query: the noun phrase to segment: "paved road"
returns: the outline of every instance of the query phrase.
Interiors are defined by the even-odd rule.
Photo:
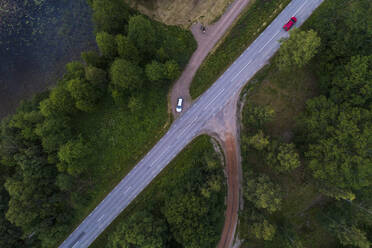
[[[198,135],[206,122],[222,109],[235,94],[238,94],[247,81],[260,69],[279,48],[278,40],[289,35],[282,28],[283,24],[287,22],[291,16],[295,16],[299,19],[295,26],[300,26],[320,4],[324,0],[293,0],[252,44],[196,102],[174,122],[170,129],[153,148],[90,214],[59,247],[64,248],[84,248],[89,246],[100,234],[120,213],[189,142]]]

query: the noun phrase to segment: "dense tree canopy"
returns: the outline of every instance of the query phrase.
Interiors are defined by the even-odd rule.
[[[132,41],[127,37],[119,34],[119,35],[116,36],[116,41],[118,53],[120,57],[120,58],[125,59],[132,62],[137,64],[141,61],[141,57],[139,53],[139,51]]]
[[[166,245],[168,239],[167,234],[168,229],[167,224],[163,219],[158,219],[149,212],[145,210],[143,211],[136,212],[132,215],[126,221],[122,222],[117,226],[116,230],[109,240],[108,248],[125,248],[129,247],[154,248],[164,248]]]
[[[113,34],[125,32],[125,27],[129,18],[130,12],[129,8],[127,6],[124,1],[118,0],[88,0],[92,2],[91,3],[93,10],[93,17],[95,24],[96,30],[100,32],[101,31],[105,31]]]
[[[118,98],[124,94],[128,94],[129,92],[142,87],[144,81],[143,76],[143,72],[142,68],[126,60],[122,59],[115,60],[110,69],[111,83],[111,88],[112,94],[114,98]]]
[[[368,150],[371,145],[372,129],[371,125],[372,117],[371,112],[365,109],[337,105],[324,97],[311,99],[307,104],[306,118],[302,122],[303,127],[307,132],[307,139],[309,146],[306,156],[310,161],[309,166],[313,171],[314,177],[320,180],[325,181],[332,185],[336,185],[341,188],[350,189],[356,189],[369,186],[371,182],[372,169],[370,165],[372,162]]]
[[[106,32],[100,32],[96,34],[96,41],[99,49],[102,55],[110,59],[113,59],[117,54],[117,44],[114,36]]]
[[[305,154],[309,162],[309,166],[313,172],[314,177],[326,186],[324,192],[328,192],[335,197],[352,198],[352,191],[371,186],[372,169],[370,165],[372,164],[370,153],[372,130],[371,122],[372,84],[370,43],[368,38],[371,30],[365,17],[372,8],[371,2],[367,0],[353,1],[339,0],[341,1],[328,1],[315,15],[317,21],[311,21],[310,25],[316,29],[322,40],[321,52],[316,56],[318,63],[315,65],[323,95],[307,101],[306,110],[299,122],[300,139],[308,149]],[[334,20],[327,24],[323,17],[332,13]],[[336,194],[337,190],[344,194]]]
[[[254,204],[257,208],[266,210],[271,213],[276,211],[280,209],[282,200],[281,197],[281,193],[280,189],[277,184],[276,186],[266,175],[262,175],[255,178],[249,178],[246,183],[246,188],[243,194],[246,199]]]
[[[311,58],[315,55],[321,42],[316,32],[312,30],[306,31],[302,31],[295,29],[290,32],[290,37],[282,42],[277,59],[278,67],[280,70],[287,71],[293,70],[302,67],[309,62]]]
[[[128,35],[129,40],[137,47],[140,52],[146,56],[150,56],[155,53],[157,44],[156,35],[154,27],[148,19],[141,15],[131,17],[129,20]]]
[[[84,162],[89,156],[92,151],[87,142],[80,136],[78,139],[69,141],[59,148],[58,157],[61,162],[62,163],[58,165],[58,169],[62,171],[66,170],[69,174],[73,175],[77,175],[81,173],[88,168],[83,167],[88,163]]]

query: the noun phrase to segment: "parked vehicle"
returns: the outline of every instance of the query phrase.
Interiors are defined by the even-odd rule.
[[[182,111],[183,101],[183,99],[182,98],[178,98],[177,102],[176,111],[177,113],[178,111],[178,113]]]

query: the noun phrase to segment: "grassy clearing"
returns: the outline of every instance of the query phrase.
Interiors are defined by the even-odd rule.
[[[247,7],[245,12],[234,27],[232,29],[230,33],[216,50],[214,53],[210,54],[200,67],[195,76],[191,85],[190,90],[191,97],[195,99],[211,86],[216,80],[233,62],[258,36],[275,18],[290,1],[291,0],[273,0],[271,1],[257,1]]]
[[[318,94],[317,81],[315,76],[309,66],[297,71],[295,75],[280,72],[274,64],[270,64],[263,68],[252,80],[253,84],[251,84],[242,92],[246,93],[246,100],[245,107],[251,104],[263,106],[268,106],[275,111],[274,119],[265,126],[265,133],[273,138],[286,141],[291,140],[293,136],[293,129],[295,124],[296,118],[304,108],[307,100]],[[249,172],[262,173],[270,176],[271,180],[281,187],[283,194],[283,202],[281,210],[269,216],[269,219],[274,223],[280,223],[284,220],[289,222],[293,226],[303,242],[304,247],[311,247],[315,244],[322,244],[318,247],[331,247],[336,242],[333,238],[325,234],[325,232],[316,221],[317,212],[317,208],[312,208],[313,204],[320,203],[319,194],[302,166],[289,173],[283,174],[278,174],[265,164],[255,150],[250,150],[242,145],[243,169],[244,175]],[[267,242],[255,240],[245,240],[243,247],[264,247]],[[243,114],[241,136],[243,137],[247,131]]]
[[[150,17],[169,25],[179,25],[186,28],[195,22],[200,22],[206,24],[212,23],[222,15],[226,9],[234,0],[206,0],[202,1],[166,0],[154,0],[150,1],[142,0],[125,0],[130,6],[136,9],[140,12]]]
[[[220,169],[219,172],[221,179],[223,173],[219,156],[215,151],[211,142],[211,138],[205,136],[201,136],[197,138],[182,151],[151,183],[116,219],[95,241],[91,246],[93,248],[101,248],[106,246],[110,235],[116,230],[117,225],[126,220],[133,213],[144,209],[150,205],[156,205],[159,209],[163,206],[165,201],[178,192],[186,190],[187,184],[194,181],[197,176],[201,166],[200,162],[206,154],[211,155],[214,159]],[[220,234],[222,230],[224,219],[224,198],[226,194],[226,187],[223,182],[221,182],[222,188],[220,192],[216,193],[219,209],[213,209],[220,217],[218,222],[215,225],[215,233]],[[206,182],[208,178],[204,176],[201,180]]]
[[[128,108],[117,106],[113,101],[111,97],[107,96],[97,111],[83,115],[77,124],[79,131],[89,138],[93,146],[101,152],[92,154],[91,159],[93,167],[90,172],[90,176],[95,180],[94,188],[89,193],[90,200],[89,205],[82,208],[77,208],[78,212],[75,218],[77,224],[94,209],[94,208],[151,148],[160,138],[165,132],[170,124],[170,117],[167,113],[167,103],[166,99],[167,89],[153,90],[146,93],[147,100],[142,110],[132,113]]]

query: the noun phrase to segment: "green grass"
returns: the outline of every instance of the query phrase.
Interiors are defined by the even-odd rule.
[[[230,33],[216,50],[215,52],[209,55],[198,70],[192,82],[190,89],[191,97],[194,99],[198,97],[214,83],[217,79],[237,58],[258,36],[275,18],[290,1],[291,0],[273,0],[269,1],[255,1],[252,5],[248,6],[244,13],[237,23],[232,29]]]
[[[215,151],[209,137],[205,136],[201,136],[197,138],[182,151],[150,184],[118,217],[95,241],[91,246],[93,248],[102,248],[106,246],[110,234],[115,231],[116,227],[120,222],[124,221],[135,211],[139,211],[150,205],[160,205],[167,199],[168,199],[174,190],[182,191],[188,181],[192,181],[195,177],[194,173],[198,170],[200,165],[195,161],[201,161],[206,154],[212,155],[215,159],[216,162],[221,168],[218,172],[222,175],[222,166],[220,162],[219,155]],[[218,209],[220,218],[218,223],[215,223],[215,231],[219,234],[221,233],[224,221],[224,212],[225,208],[224,203],[224,199],[226,192],[226,188],[223,181],[223,185],[222,189],[218,196],[220,209]],[[207,177],[202,179],[206,181]]]
[[[90,200],[87,206],[77,208],[74,222],[77,224],[91,212],[95,207],[153,146],[167,130],[170,124],[170,117],[167,112],[167,89],[157,90],[146,92],[145,103],[140,111],[133,113],[127,108],[118,106],[114,103],[111,97],[107,96],[102,102],[96,111],[81,116],[76,124],[79,130],[99,152],[93,153],[90,158],[92,167],[89,172],[89,176],[94,180],[93,188],[89,190],[89,194]]]

